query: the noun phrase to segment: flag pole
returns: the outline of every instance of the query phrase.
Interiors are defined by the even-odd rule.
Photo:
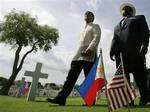
[[[103,64],[103,55],[102,55],[102,49],[100,48],[100,57],[101,57],[101,63],[103,67],[104,79],[105,80],[105,93],[107,91],[107,82],[106,82],[107,80],[106,81],[105,70],[104,70],[104,64]],[[106,95],[106,99],[107,99],[107,104],[108,104],[108,112],[111,112],[111,110],[110,110],[110,105],[108,100],[107,95]],[[107,94],[107,93],[106,94]]]
[[[125,87],[127,93],[127,85],[126,87],[127,82],[124,69],[124,66],[122,53],[120,53],[121,64],[122,66],[123,73],[125,86]],[[131,112],[130,109],[129,102],[127,98],[127,101],[128,111]]]

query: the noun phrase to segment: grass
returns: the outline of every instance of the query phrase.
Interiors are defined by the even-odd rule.
[[[78,97],[79,98],[69,98],[68,97],[66,106],[60,106],[48,103],[44,100],[47,98],[38,97],[35,102],[27,102],[25,98],[19,98],[4,96],[0,96],[0,112],[108,112],[106,99],[104,97],[97,101],[96,106],[89,108],[81,105],[84,103],[82,99]],[[150,105],[149,105],[142,107],[138,106],[138,97],[136,100],[135,107],[133,107],[131,108],[131,112],[150,112]],[[121,108],[114,112],[128,112],[128,109],[126,108]]]

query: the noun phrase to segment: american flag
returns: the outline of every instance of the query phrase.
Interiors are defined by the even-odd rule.
[[[136,96],[132,85],[131,87],[131,84],[129,84],[126,78],[124,78],[123,70],[122,65],[120,65],[117,70],[113,78],[109,84],[107,85],[107,89],[106,93],[108,100],[109,106],[111,111],[113,111],[124,106],[128,105],[131,101],[135,99]]]

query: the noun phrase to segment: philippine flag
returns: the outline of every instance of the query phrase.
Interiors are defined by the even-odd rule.
[[[96,100],[97,92],[103,88],[101,87],[104,87],[106,80],[105,82],[104,75],[104,69],[103,65],[102,58],[99,57],[101,56],[99,56],[96,61],[92,68],[91,69],[88,75],[83,82],[79,87],[78,90],[80,94],[83,98],[85,102],[88,106],[89,107],[91,107],[95,101]]]
[[[26,94],[29,90],[28,83],[27,82],[23,84],[19,87],[19,95],[22,96]]]

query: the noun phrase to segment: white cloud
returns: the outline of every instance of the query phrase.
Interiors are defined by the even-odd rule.
[[[4,20],[3,19],[3,17],[1,13],[0,14],[0,21]]]
[[[89,6],[93,8],[95,10],[97,10],[100,4],[101,5],[102,4],[102,0],[87,0],[86,2],[87,6]]]
[[[60,59],[64,61],[69,68],[70,64],[70,63],[72,59],[73,55],[73,52],[75,51],[71,51],[65,50],[67,49],[63,46],[60,46],[56,48],[55,47],[54,52],[55,56],[59,59]]]
[[[39,62],[43,64],[42,69],[42,73],[47,73],[48,75],[48,79],[45,80],[44,78],[42,81],[42,83],[49,82],[62,83],[63,83],[66,77],[68,69],[67,65],[65,64],[63,60],[56,56],[55,55],[53,51],[54,50],[51,50],[47,53],[43,52],[33,53],[29,54],[29,56],[27,58],[22,71],[23,74],[21,76],[21,72],[20,75],[21,78],[25,71],[25,70],[34,71],[35,67],[37,62]],[[28,77],[25,77],[29,80],[32,80]]]
[[[42,73],[46,73],[48,74],[48,78],[49,79],[45,80],[43,78],[42,83],[49,82],[63,83],[66,77],[68,71],[68,67],[64,61],[60,58],[56,56],[55,55],[52,50],[47,53],[43,52],[32,53],[27,56],[25,60],[25,62],[22,69],[19,73],[17,77],[17,79],[21,79],[23,77],[26,70],[30,71],[34,71],[35,69],[36,63],[39,62],[43,64],[42,69]],[[7,77],[8,78],[11,74],[13,65],[14,57],[14,50],[10,51],[10,49],[9,48],[5,46],[1,46],[0,48],[1,52],[3,48],[4,49],[6,50],[2,53],[0,53],[0,73],[3,77]],[[20,56],[20,59],[25,52],[25,50],[23,50]],[[26,77],[27,80],[30,81],[31,81],[31,79],[30,77]]]
[[[149,43],[148,51],[146,55],[146,64],[149,69],[150,67],[150,45]]]
[[[71,1],[70,5],[70,9],[73,11],[75,11],[79,9],[79,6],[75,3]]]
[[[76,20],[81,20],[81,18],[83,18],[80,14],[76,13],[69,13],[69,14],[71,17],[72,18]]]
[[[7,46],[3,44],[0,44],[0,52],[1,50],[0,55],[0,74],[4,75],[3,76],[8,78],[9,77],[12,70],[13,60],[14,52],[12,49],[10,52],[10,48]]]
[[[102,33],[100,42],[100,46],[98,47],[102,48],[103,54],[103,59],[104,65],[105,69],[104,67],[105,71],[106,77],[109,81],[111,79],[114,74],[116,69],[115,66],[115,62],[112,62],[109,57],[109,54],[111,42],[113,34],[113,31],[109,29],[106,29],[102,27],[102,29],[101,27]]]
[[[37,9],[39,10],[32,10],[31,13],[33,16],[37,16],[38,18],[39,24],[44,25],[46,24],[51,26],[56,27],[58,26],[57,19],[53,16],[55,15],[53,15],[49,12],[42,9]]]
[[[4,5],[1,9],[2,11],[3,15],[8,13],[9,12],[14,8],[17,10],[15,11],[24,11],[32,15],[33,16],[38,18],[38,20],[39,24],[43,25],[45,24],[55,27],[57,27],[58,24],[56,19],[53,14],[49,11],[46,10],[39,4],[40,0],[20,0],[22,1],[18,0],[7,0],[3,1],[0,1],[0,3]],[[0,14],[0,19],[2,15],[2,14]]]
[[[19,2],[20,0],[1,0],[1,2]],[[21,0],[23,2],[30,2],[37,1],[39,0]]]

